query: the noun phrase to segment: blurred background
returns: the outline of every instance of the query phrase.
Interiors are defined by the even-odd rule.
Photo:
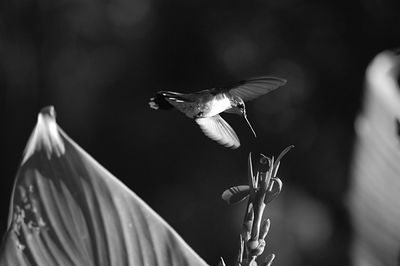
[[[219,197],[227,187],[246,183],[248,151],[276,155],[288,145],[296,146],[283,160],[279,174],[284,184],[282,195],[266,207],[266,213],[272,223],[265,253],[276,253],[275,265],[350,265],[349,245],[352,238],[352,227],[344,202],[350,183],[349,168],[353,146],[355,117],[361,108],[365,70],[368,64],[377,53],[400,45],[400,4],[389,1],[311,1],[287,0],[230,1],[84,0],[10,0],[0,3],[0,88],[2,159],[1,168],[2,174],[0,232],[5,232],[8,208],[14,178],[27,140],[36,122],[37,114],[42,107],[50,104],[56,107],[58,124],[83,148],[143,199],[177,230],[193,249],[211,265],[216,265],[221,255],[229,265],[237,255],[238,241],[245,205],[227,206]],[[196,124],[177,112],[154,111],[148,107],[148,100],[158,90],[192,91],[220,86],[258,75],[271,75],[288,79],[288,85],[247,104],[249,118],[258,135],[256,141],[243,119],[228,114],[224,116],[236,131],[243,145],[237,150],[226,149],[205,137]]]

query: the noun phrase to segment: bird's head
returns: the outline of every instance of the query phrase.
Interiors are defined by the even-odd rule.
[[[246,110],[244,101],[239,97],[235,96],[237,97],[234,97],[232,102],[232,106],[234,110],[234,113],[238,114],[242,116],[246,116]]]
[[[234,97],[233,102],[233,107],[235,108],[231,108],[235,111],[233,112],[236,113],[240,115],[245,119],[254,135],[256,138],[256,134],[247,117],[247,115],[244,101],[239,97]]]

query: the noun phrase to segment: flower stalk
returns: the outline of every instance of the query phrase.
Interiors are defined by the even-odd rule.
[[[244,185],[232,187],[224,191],[222,197],[228,204],[232,204],[240,202],[248,198],[246,211],[243,222],[242,231],[240,235],[240,246],[236,262],[236,266],[258,266],[256,260],[264,251],[266,244],[265,239],[270,228],[270,219],[263,220],[264,211],[267,204],[278,196],[282,189],[282,182],[277,175],[281,160],[286,153],[295,146],[291,145],[282,151],[275,161],[274,157],[270,158],[260,154],[256,170],[256,174],[254,174],[252,155],[250,152],[248,159],[248,185]],[[275,254],[270,254],[265,259],[261,266],[270,266],[275,257]],[[225,265],[225,262],[220,262],[220,266]]]

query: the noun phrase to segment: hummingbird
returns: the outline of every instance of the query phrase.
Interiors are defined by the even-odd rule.
[[[232,127],[219,115],[223,112],[236,114],[242,116],[246,121],[255,137],[256,134],[247,117],[245,103],[280,87],[286,84],[286,80],[280,78],[267,76],[260,76],[241,81],[232,86],[227,87],[207,89],[191,93],[182,93],[170,91],[158,91],[155,96],[150,99],[149,105],[152,109],[177,110],[183,113],[188,117],[195,120],[205,135],[222,145],[236,150],[240,145],[240,141]]]

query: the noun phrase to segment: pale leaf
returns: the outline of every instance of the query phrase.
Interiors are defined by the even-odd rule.
[[[47,109],[40,113],[36,127],[27,145],[24,157],[16,178],[11,202],[7,232],[3,239],[0,256],[0,265],[20,266],[31,265],[105,266],[150,265],[207,265],[181,238],[168,224],[134,193],[118,180],[68,137],[56,124],[54,114]],[[141,179],[140,175],[131,178]]]

